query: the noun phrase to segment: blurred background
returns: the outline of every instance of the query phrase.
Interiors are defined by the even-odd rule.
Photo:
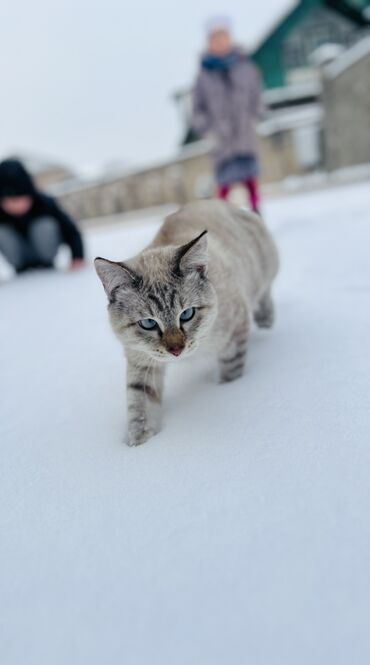
[[[227,0],[148,1],[96,0],[16,0],[0,3],[1,106],[0,159],[17,156],[33,174],[42,193],[14,160],[0,166],[0,450],[0,665],[319,665],[363,665],[370,662],[369,602],[370,594],[370,446],[369,386],[370,272],[370,0]],[[236,45],[247,51],[261,74],[263,111],[257,122],[262,214],[279,247],[281,269],[276,283],[277,323],[272,331],[252,330],[246,377],[221,387],[212,378],[213,366],[201,355],[168,370],[163,432],[135,450],[125,445],[124,356],[108,325],[105,294],[92,266],[95,255],[119,261],[134,255],[149,243],[167,213],[182,203],[218,193],[210,142],[196,133],[191,112],[192,93],[207,40],[206,19],[227,12]],[[231,195],[245,202],[246,192],[237,186]]]
[[[209,144],[194,133],[190,125],[191,94],[201,52],[205,45],[204,19],[219,9],[212,0],[191,0],[182,4],[161,0],[155,4],[138,2],[128,6],[115,0],[84,2],[49,3],[44,0],[36,0],[26,5],[10,4],[1,8],[3,31],[0,48],[2,66],[2,129],[0,141],[0,158],[15,155],[23,160],[42,187],[57,197],[74,217],[84,219],[210,196],[215,191]],[[370,150],[370,0],[269,0],[263,3],[228,2],[227,12],[233,19],[235,41],[247,50],[262,74],[264,113],[258,128],[264,195],[276,195],[282,191],[320,186],[333,181],[364,179],[369,176]]]

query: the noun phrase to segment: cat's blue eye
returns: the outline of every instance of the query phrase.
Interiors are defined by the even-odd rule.
[[[195,313],[195,308],[191,307],[183,311],[180,316],[180,321],[182,322],[186,322],[192,319]]]
[[[148,318],[146,319],[141,320],[138,322],[140,326],[141,327],[145,330],[155,330],[153,329],[157,328],[157,322],[153,319]]]

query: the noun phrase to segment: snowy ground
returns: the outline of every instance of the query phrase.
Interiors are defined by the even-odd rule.
[[[225,387],[213,384],[208,364],[180,364],[168,377],[165,430],[141,448],[131,449],[122,444],[124,425],[124,370],[121,349],[108,328],[103,290],[92,269],[76,274],[30,274],[0,287],[1,383],[0,424],[1,454],[0,503],[0,649],[2,665],[343,665],[370,662],[370,411],[369,406],[370,249],[369,185],[361,185],[267,202],[264,211],[282,252],[282,270],[276,288],[278,323],[272,332],[254,331],[246,377]],[[153,234],[158,222],[146,220],[88,232],[88,253],[123,259],[139,249]]]

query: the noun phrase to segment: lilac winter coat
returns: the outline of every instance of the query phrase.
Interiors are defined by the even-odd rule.
[[[258,144],[256,128],[256,123],[262,112],[260,76],[256,67],[242,51],[237,50],[235,60],[227,69],[211,68],[207,67],[207,58],[203,59],[194,90],[193,103],[193,127],[201,136],[210,135],[214,144],[214,149],[213,153],[216,167],[222,163],[238,156],[257,155]]]

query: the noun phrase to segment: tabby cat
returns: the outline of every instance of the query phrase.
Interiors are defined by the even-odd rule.
[[[220,382],[229,382],[243,375],[252,316],[259,327],[270,328],[274,320],[274,307],[271,295],[271,284],[278,271],[278,254],[274,241],[260,217],[223,201],[209,200],[189,204],[167,217],[151,244],[135,257],[123,262],[114,262],[99,257],[95,259],[95,266],[109,300],[108,310],[113,330],[126,349],[127,365],[128,445],[133,446],[144,443],[161,429],[161,408],[165,367],[168,362],[178,362],[198,349],[209,350],[217,357]]]

